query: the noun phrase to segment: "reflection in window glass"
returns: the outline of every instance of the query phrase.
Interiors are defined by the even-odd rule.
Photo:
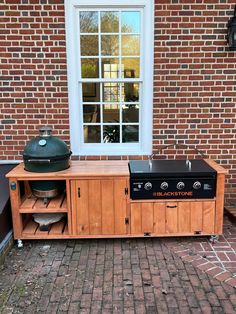
[[[119,53],[119,36],[115,35],[102,35],[101,38],[101,53],[102,55],[111,56],[117,56]]]
[[[119,105],[117,104],[106,104],[104,105],[103,106],[103,122],[107,123],[108,122],[116,123],[115,122],[119,123],[120,118],[119,115]]]
[[[135,104],[126,104],[122,105],[122,122],[130,122],[135,123],[139,122],[139,106]]]
[[[121,86],[117,83],[104,83],[103,86],[103,101],[108,102],[118,102],[120,99],[120,95],[119,86]]]
[[[125,78],[139,78],[140,76],[140,59],[138,58],[123,58],[121,59],[122,67],[122,77]]]
[[[81,55],[84,56],[97,56],[98,54],[98,36],[96,35],[82,35],[81,34],[80,39]]]
[[[87,58],[85,59],[81,59],[81,64],[82,72],[81,77],[84,78],[98,78],[99,76],[99,63],[97,58],[93,59],[91,58]]]
[[[109,11],[107,12],[101,12],[101,32],[104,33],[118,33],[119,31],[119,16],[118,12],[115,12]]]
[[[119,59],[113,58],[102,58],[102,77],[105,78],[119,78]]]
[[[83,108],[83,119],[84,123],[93,123],[100,122],[100,106],[98,105],[84,105]]]
[[[132,56],[134,55],[139,56],[140,54],[140,36],[138,35],[122,35],[122,48],[121,46],[122,51],[122,55]]]
[[[100,84],[98,83],[82,83],[82,89],[83,101],[86,102],[100,102]]]
[[[119,125],[104,125],[103,130],[103,142],[106,143],[119,143],[120,141],[120,130]]]
[[[83,33],[93,33],[98,32],[98,12],[88,11],[84,11],[80,12],[80,32]]]
[[[125,12],[122,12],[121,15],[121,31],[124,33],[140,33],[140,12],[134,12],[129,11]]]
[[[122,101],[129,102],[135,102],[139,101],[139,84],[137,83],[122,83]]]
[[[122,126],[122,142],[138,142],[139,138],[139,127],[134,125],[124,125],[126,126]]]
[[[87,143],[100,143],[101,141],[101,128],[100,126],[96,126],[92,125],[90,126],[84,126],[84,142]]]

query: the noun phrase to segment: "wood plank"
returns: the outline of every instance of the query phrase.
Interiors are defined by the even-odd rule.
[[[141,208],[141,204],[137,203],[133,204],[131,204],[131,234],[141,234],[142,232],[142,225]]]
[[[114,216],[114,185],[113,180],[101,180],[101,202],[102,222],[102,234],[114,234],[115,229],[114,226],[115,217]]]
[[[178,203],[174,202],[167,202],[166,205],[166,233],[177,233],[178,231]]]
[[[166,230],[166,205],[163,201],[162,203],[154,203],[154,233],[158,235],[159,234],[165,234]]]
[[[141,218],[142,224],[142,233],[153,233],[153,205],[154,204],[146,202],[148,203],[142,203],[141,206],[141,212],[142,220]]]
[[[202,231],[203,229],[203,202],[191,202],[190,209],[191,207],[191,232]]]
[[[34,235],[38,227],[38,224],[32,220],[30,220],[25,227],[22,233],[22,235]]]
[[[37,198],[33,196],[29,197],[31,198],[25,198],[25,199],[22,203],[20,207],[20,211],[21,209],[22,208],[29,209],[33,209],[34,206],[37,200]]]
[[[205,202],[204,200],[203,205],[203,231],[204,233],[213,234],[215,229],[215,202]]]
[[[214,229],[215,234],[222,234],[223,232],[223,220],[224,204],[224,200],[225,182],[225,175],[223,174],[217,174],[217,182],[216,195],[215,214],[215,231]]]
[[[40,179],[50,179],[52,178],[60,180],[61,179],[69,178],[73,179],[85,177],[88,178],[95,178],[93,177],[101,178],[101,176],[112,176],[112,177],[116,176],[120,177],[129,176],[128,160],[106,160],[86,161],[82,161],[74,160],[69,163],[72,165],[68,169],[56,172],[38,173],[26,171],[24,169],[24,164],[22,163],[18,165],[7,174],[6,177],[11,178],[16,177],[20,180],[24,180],[33,179],[35,180]]]
[[[191,218],[190,214],[191,214],[190,206],[190,202],[178,202],[178,231],[182,233],[189,232],[190,232],[191,228],[191,222],[190,224]]]
[[[23,226],[22,215],[19,214],[19,211],[21,199],[20,193],[19,180],[18,182],[16,178],[11,178],[9,179],[10,195],[11,205],[12,215],[13,231],[14,235],[14,239],[21,239],[22,232],[23,230]],[[13,188],[15,185],[15,189]],[[12,185],[12,189],[11,187]]]
[[[65,197],[65,193],[62,194],[54,198],[50,199],[49,204],[48,202],[47,208],[50,212],[51,209],[60,208],[61,208],[61,206]]]
[[[33,207],[34,210],[44,210],[46,211],[48,203],[47,205],[47,203],[45,204],[43,200],[43,199],[38,198],[35,203]]]
[[[204,159],[212,168],[216,170],[218,174],[227,174],[228,172],[228,170],[223,167],[213,160],[209,159]]]
[[[88,196],[89,206],[89,218],[90,230],[90,234],[101,234],[102,232],[102,228],[101,205],[101,184],[100,180],[89,180],[89,188],[88,192],[89,198]]]
[[[115,222],[115,228],[114,233],[117,234],[126,234],[127,232],[127,226],[125,223],[125,218],[128,217],[127,210],[127,197],[125,193],[125,189],[127,186],[127,180],[125,179],[119,179],[115,178],[114,181],[114,202]]]
[[[89,182],[86,180],[81,180],[79,181],[75,181],[75,188],[73,191],[72,197],[73,211],[76,212],[76,216],[77,226],[76,231],[77,229],[77,234],[88,234],[90,233],[89,220]],[[79,198],[78,192],[78,188],[79,190],[80,197]]]
[[[63,232],[65,224],[65,220],[62,220],[58,222],[52,224],[49,232],[50,235],[53,234],[61,235]]]

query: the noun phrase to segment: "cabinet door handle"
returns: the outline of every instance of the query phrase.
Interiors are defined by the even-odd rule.
[[[177,208],[177,205],[172,205],[174,206],[168,205],[167,204],[167,208]]]
[[[78,188],[78,196],[80,199],[80,188]]]

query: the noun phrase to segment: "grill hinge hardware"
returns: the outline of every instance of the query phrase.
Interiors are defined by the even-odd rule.
[[[125,195],[128,195],[128,188],[126,186],[125,191]]]
[[[78,189],[78,196],[80,199],[80,186]]]
[[[202,231],[194,231],[194,234],[199,235],[200,235]]]
[[[129,218],[127,216],[125,219],[125,224],[129,224]]]
[[[151,233],[149,232],[144,232],[144,236],[151,236]]]

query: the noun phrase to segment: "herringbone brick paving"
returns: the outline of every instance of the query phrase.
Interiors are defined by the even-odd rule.
[[[72,313],[103,313],[134,313],[138,314],[149,313],[236,313],[236,289],[231,286],[216,279],[195,267],[190,262],[182,260],[171,248],[175,240],[178,245],[179,239],[144,238],[146,239],[123,239],[83,240],[33,241],[25,241],[23,249],[18,249],[14,247],[2,266],[0,272],[0,312],[4,314],[13,313]]]

